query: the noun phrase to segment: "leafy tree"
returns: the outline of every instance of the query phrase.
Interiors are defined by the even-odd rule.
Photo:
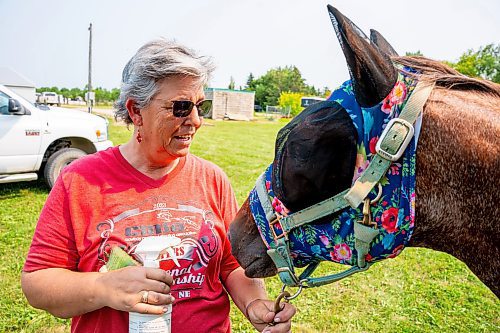
[[[310,93],[312,88],[306,85],[298,68],[294,66],[286,66],[285,68],[280,67],[269,70],[266,74],[252,81],[255,88],[255,98],[256,104],[260,104],[264,107],[268,105],[277,105],[280,96],[282,92],[293,92]],[[312,90],[316,91],[313,87]]]
[[[483,47],[480,47],[478,51],[470,49],[463,54],[459,59],[457,63],[448,63],[454,68],[462,74],[472,77],[478,77],[490,80],[497,83],[500,83],[500,44],[490,44]]]
[[[66,98],[69,98],[69,94],[70,90],[67,88],[61,88],[60,90],[60,94]]]
[[[319,95],[324,98],[328,98],[331,94],[332,92],[326,85],[322,90],[320,94]]]
[[[250,71],[250,73],[247,80],[246,85],[246,90],[255,90],[254,79],[254,77],[252,73]]]
[[[64,87],[60,89],[56,87],[42,87],[36,89],[36,92],[40,92],[39,93],[48,91],[57,93],[69,99],[75,99],[79,97],[83,98],[87,92],[86,88],[82,89],[78,88],[73,88],[69,89]],[[117,88],[114,88],[110,91],[106,89],[101,87],[94,88],[96,103],[101,103],[108,104],[113,102],[117,100],[121,91]]]
[[[36,92],[40,93],[45,92],[58,92],[58,89],[53,90],[53,88],[47,87],[40,87],[42,88],[38,88],[37,87]]]
[[[301,97],[304,96],[303,93],[286,92],[282,92],[280,95],[279,100],[279,106],[283,108],[284,109],[289,110],[289,115],[291,116],[295,116],[301,112],[303,108],[301,106]]]
[[[110,97],[111,101],[116,101],[119,97],[120,93],[120,89],[116,88],[113,88],[110,93]]]
[[[94,89],[95,97],[95,102],[97,103],[101,103],[109,101],[109,93],[107,90],[100,87],[98,87]]]
[[[230,80],[230,82],[228,86],[228,89],[234,90],[235,88],[235,82],[233,77],[231,75]]]
[[[84,91],[78,88],[71,88],[69,92],[69,98],[74,99],[76,99],[78,97],[84,97],[85,93]]]
[[[307,95],[317,96],[320,96],[321,94],[320,90],[315,88],[314,85],[312,86],[308,86],[308,90],[307,88],[305,92]]]
[[[415,51],[417,52],[407,52],[406,51],[405,56],[423,56],[423,53],[419,50]]]

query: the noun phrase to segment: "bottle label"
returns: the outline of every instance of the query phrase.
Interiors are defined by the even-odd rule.
[[[162,315],[157,315],[143,314],[131,312],[129,314],[129,333],[171,333],[171,319],[172,305],[167,305],[168,311]]]

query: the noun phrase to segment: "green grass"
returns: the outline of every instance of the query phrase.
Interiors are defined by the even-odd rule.
[[[500,301],[470,271],[464,264],[449,255],[424,249],[413,249],[409,248],[395,259],[376,264],[370,270],[334,284],[304,291],[293,303],[299,309],[292,326],[295,332],[500,332]],[[45,312],[31,308],[21,292],[19,278],[37,219],[48,193],[42,181],[14,184],[0,184],[0,259],[2,263],[0,270],[0,332],[69,332],[69,321],[55,318]],[[199,131],[192,148],[194,153],[214,162],[224,169],[233,184],[239,203],[243,202],[257,177],[272,160],[274,151],[274,138],[283,121],[261,121],[252,122],[218,122],[208,121]],[[125,126],[116,124],[111,119],[110,134],[114,144],[124,143],[132,135]],[[233,308],[231,314],[234,332],[252,332],[251,327],[239,312]],[[280,292],[281,284],[277,278],[266,279],[269,294],[274,298]],[[346,268],[324,262],[315,275],[323,275]]]

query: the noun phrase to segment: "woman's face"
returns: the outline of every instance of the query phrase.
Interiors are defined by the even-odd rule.
[[[141,110],[142,124],[140,131],[143,141],[139,144],[144,150],[146,155],[151,162],[161,164],[172,161],[187,154],[195,134],[202,123],[202,118],[198,117],[198,109],[194,106],[192,111],[187,117],[174,117],[172,107],[172,101],[190,101],[197,104],[205,99],[203,88],[197,79],[179,76],[165,79],[159,82],[159,91],[148,106]]]

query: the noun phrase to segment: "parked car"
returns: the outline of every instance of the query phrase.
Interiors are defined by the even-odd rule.
[[[50,105],[55,105],[60,106],[63,97],[53,92],[42,92],[37,101],[39,103]]]
[[[62,169],[77,158],[111,147],[113,143],[108,140],[108,122],[106,118],[80,111],[54,107],[42,110],[4,86],[0,84],[0,183],[35,180],[40,176],[44,177],[48,186],[52,187]]]
[[[306,96],[301,98],[301,107],[305,108],[313,104],[326,100],[325,98],[314,96]]]
[[[259,105],[254,105],[254,111],[257,112],[263,112],[263,108]]]

